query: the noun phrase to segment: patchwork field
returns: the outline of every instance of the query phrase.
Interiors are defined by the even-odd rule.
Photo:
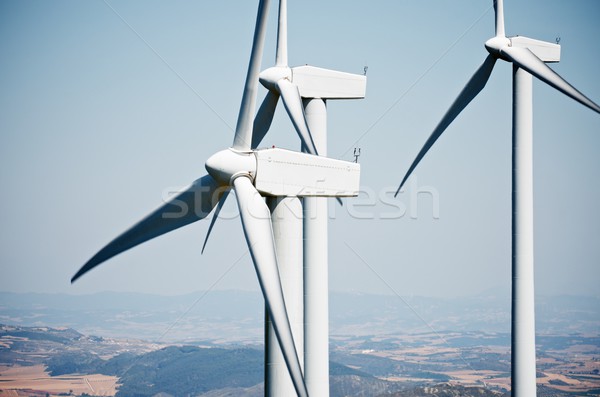
[[[72,394],[79,395],[85,393],[96,396],[115,396],[118,384],[118,378],[113,376],[109,376],[97,374],[85,375],[67,375],[51,377],[46,370],[45,366],[41,365],[35,365],[33,366],[0,366],[0,397],[29,396],[44,396],[48,395],[53,396]]]

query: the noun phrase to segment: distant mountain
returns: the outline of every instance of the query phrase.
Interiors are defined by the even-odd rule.
[[[502,333],[510,333],[510,319],[511,301],[510,292],[503,294],[495,289],[475,296],[454,298],[406,297],[362,294],[330,293],[331,334],[367,335],[372,334],[375,328],[379,334],[396,333],[400,330],[407,333],[430,332],[433,328],[437,331],[478,331]],[[600,326],[600,298],[585,296],[536,296],[536,332],[543,334],[578,332],[589,332],[596,333]]]
[[[196,343],[233,343],[252,344],[263,343],[264,300],[259,292],[236,291],[199,292],[176,296],[163,296],[146,294],[109,292],[85,295],[49,294],[24,294],[0,292],[0,322],[29,326],[71,327],[85,333],[108,337],[133,338],[157,341]],[[497,333],[510,333],[510,296],[499,290],[475,296],[450,299],[343,293],[330,292],[330,335],[361,335],[411,333],[438,331],[479,331]],[[592,333],[600,329],[600,298],[568,296],[547,297],[536,297],[536,330],[539,334]]]
[[[18,293],[0,292],[0,321],[5,323],[32,326],[71,327],[84,333],[119,338],[134,338],[158,341],[181,342],[213,341],[222,342],[255,342],[261,340],[263,334],[264,302],[260,293],[240,291],[203,291],[195,293],[176,296],[167,296],[133,293],[107,292],[85,295]]]

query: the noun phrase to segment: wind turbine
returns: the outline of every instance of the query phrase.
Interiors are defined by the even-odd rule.
[[[486,42],[485,46],[489,54],[483,63],[471,78],[427,140],[409,168],[396,193],[396,196],[416,166],[444,131],[457,116],[484,87],[490,76],[497,58],[513,64],[513,155],[512,191],[512,302],[511,383],[512,395],[516,397],[536,396],[535,330],[534,315],[533,239],[532,106],[532,75],[600,114],[600,107],[577,90],[546,65],[545,62],[558,62],[560,58],[560,45],[541,41],[521,36],[509,37],[505,36],[503,0],[494,0],[495,18],[495,36]]]
[[[365,75],[359,75],[320,68],[307,65],[290,68],[288,64],[287,27],[287,0],[279,0],[278,28],[275,65],[261,72],[259,76],[260,82],[268,91],[257,113],[254,123],[252,142],[252,148],[256,148],[268,132],[280,97],[293,125],[301,140],[303,149],[307,152],[315,155],[320,154],[308,121],[303,98],[336,99],[364,99],[366,87],[366,79]]]
[[[288,258],[280,263],[284,287],[284,295],[295,335],[303,335],[303,345],[296,344],[297,349],[304,348],[303,358],[305,381],[311,396],[325,397],[329,395],[329,329],[328,292],[328,210],[326,197],[304,197],[301,205],[296,197],[277,198],[289,210],[274,217],[274,229],[287,231],[276,242],[281,252],[295,252],[294,258]],[[366,76],[319,68],[307,65],[290,68],[288,64],[287,29],[287,0],[279,0],[279,10],[275,65],[261,72],[260,81],[268,91],[255,118],[253,133],[252,148],[258,147],[270,127],[280,97],[302,144],[302,150],[311,154],[325,156],[327,152],[327,119],[326,100],[331,99],[360,99],[365,97],[366,87]],[[275,396],[291,394],[291,386],[286,374],[279,369],[282,360],[267,325],[267,354],[266,377],[268,381],[266,395]],[[299,218],[303,218],[301,228],[297,222]],[[270,200],[270,206],[275,209],[275,204]],[[298,322],[304,326],[294,328]]]
[[[71,283],[100,264],[118,254],[146,241],[206,217],[216,204],[216,199],[223,195],[223,188],[232,187],[235,191],[244,232],[263,294],[296,391],[299,396],[308,396],[297,352],[296,352],[281,287],[270,219],[270,212],[254,185],[257,168],[256,159],[250,148],[252,129],[252,117],[254,112],[259,70],[263,51],[269,0],[260,0],[249,65],[232,147],[216,153],[206,161],[205,167],[209,174],[197,180],[171,200],[160,207],[112,241],[91,258],[72,278]],[[181,208],[187,209],[182,213],[176,210]]]
[[[348,197],[358,195],[360,167],[353,163],[280,149],[252,150],[253,115],[266,28],[269,0],[260,0],[250,60],[232,147],[213,154],[204,164],[208,174],[197,180],[173,198],[116,238],[94,255],[72,278],[72,283],[92,269],[113,257],[144,242],[204,218],[216,207],[218,212],[230,190],[235,191],[243,228],[266,305],[266,309],[293,385],[293,389],[298,396],[308,396],[298,353],[296,349],[281,284],[277,254],[277,242],[274,238],[271,213],[261,195],[273,197]]]
[[[303,148],[307,148],[308,153],[318,155],[306,119],[298,85],[293,83],[293,75],[292,70],[288,65],[287,38],[287,0],[279,0],[278,26],[275,65],[259,73],[259,80],[263,86],[269,90],[262,103],[255,117],[252,131],[251,148],[256,149],[269,130],[271,125],[280,96],[293,125],[301,140]],[[202,250],[203,253],[215,223],[229,193],[227,189],[218,204],[205,238]]]

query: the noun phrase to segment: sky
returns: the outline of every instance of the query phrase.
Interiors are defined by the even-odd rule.
[[[0,268],[0,291],[83,294],[104,291],[128,291],[170,295],[213,289],[259,290],[234,200],[229,199],[203,253],[199,252],[210,221],[204,220],[148,242],[110,260],[71,285],[70,278],[102,246],[158,206],[169,193],[206,174],[203,162],[212,154],[231,145],[249,57],[258,1],[43,1],[0,1]],[[368,67],[366,99],[328,102],[328,156],[352,162],[354,148],[361,148],[361,195],[340,207],[331,199],[329,229],[329,283],[332,291],[449,297],[509,290],[511,275],[511,66],[500,60],[483,92],[459,116],[422,161],[397,199],[392,194],[427,137],[487,54],[483,44],[494,32],[492,1],[384,1],[362,2],[304,0],[288,2],[290,66],[306,64],[360,74]],[[540,82],[534,80],[534,213],[536,294],[598,295],[600,282],[600,116]],[[550,66],[591,99],[600,103],[600,44],[600,3],[595,0],[505,1],[506,34],[521,35],[552,42],[560,38],[562,62]],[[297,150],[300,143],[281,105],[264,143]],[[277,2],[272,1],[262,69],[274,65]],[[258,101],[267,93],[260,86]]]

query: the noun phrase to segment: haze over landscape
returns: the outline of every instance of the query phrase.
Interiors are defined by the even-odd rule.
[[[58,392],[72,390],[77,393],[113,395],[119,382],[118,396],[153,396],[160,392],[172,395],[261,396],[263,375],[263,302],[259,292],[211,291],[171,297],[129,293],[103,293],[79,296],[78,300],[67,294],[26,294],[0,293],[0,325],[0,336],[0,392],[16,387]],[[500,294],[490,293],[471,298],[448,299],[333,293],[331,297],[330,324],[330,396],[389,396],[396,392],[403,396],[421,395],[456,396],[498,396],[510,386],[510,308]],[[598,317],[600,308],[599,298],[566,297],[558,298],[538,297],[536,316],[539,396],[596,396],[600,394]]]

